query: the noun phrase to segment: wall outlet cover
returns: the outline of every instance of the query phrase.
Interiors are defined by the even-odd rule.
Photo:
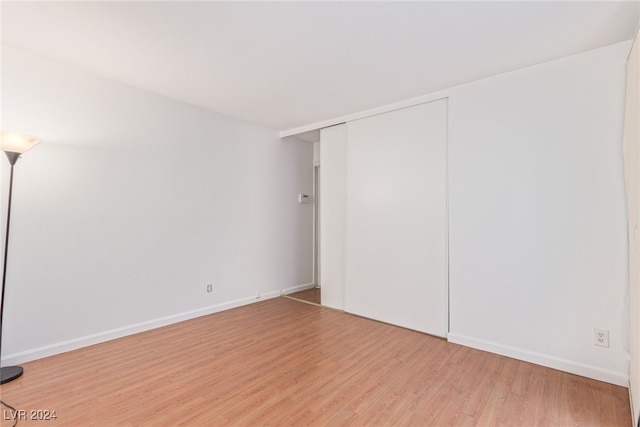
[[[597,346],[605,347],[609,347],[609,332],[608,330],[600,329],[596,328],[595,330],[594,328],[594,344]]]

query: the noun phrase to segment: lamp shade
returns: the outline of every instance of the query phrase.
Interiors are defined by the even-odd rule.
[[[5,152],[9,152],[21,154],[32,148],[42,141],[35,137],[18,132],[8,131],[0,131],[0,149]]]

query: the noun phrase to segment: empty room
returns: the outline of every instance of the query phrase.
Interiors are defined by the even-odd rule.
[[[640,3],[636,1],[335,1],[4,1],[0,2],[0,214],[3,266],[0,312],[0,426],[640,426]]]

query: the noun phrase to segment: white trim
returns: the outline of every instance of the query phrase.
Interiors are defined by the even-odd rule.
[[[451,329],[450,324],[451,313],[450,282],[451,273],[450,264],[450,175],[449,149],[450,131],[450,99],[447,95],[446,102],[445,157],[445,202],[446,216],[445,220],[446,224],[446,271],[446,295],[444,303],[446,308],[446,317],[444,321],[446,326],[445,331],[444,338],[447,338]]]
[[[291,129],[280,131],[280,138],[291,136],[306,132],[341,124],[351,121],[376,115],[425,103],[430,102],[449,97],[450,88],[440,91],[408,99],[374,108],[351,114],[332,119],[314,123]]]
[[[97,344],[176,323],[246,305],[268,299],[278,297],[286,290],[261,293],[259,297],[253,296],[227,302],[160,318],[90,335],[56,343],[8,355],[2,358],[2,365],[6,366],[19,364],[66,352]],[[308,285],[301,285],[297,287],[303,287]]]
[[[450,332],[448,335],[449,342],[474,348],[532,363],[570,373],[605,382],[625,387],[629,387],[629,378],[627,373],[613,371],[549,355],[516,348],[471,337],[461,334]]]
[[[320,224],[320,204],[319,206],[320,186],[319,178],[321,173],[320,166],[320,162],[314,162],[313,171],[313,220],[312,218],[313,225],[313,233],[312,244],[313,248],[312,253],[312,281],[314,285],[320,287],[321,285],[320,268]]]
[[[283,289],[281,295],[286,295],[297,292],[302,291],[316,287],[314,283],[306,283],[308,284],[304,284],[291,287]]]

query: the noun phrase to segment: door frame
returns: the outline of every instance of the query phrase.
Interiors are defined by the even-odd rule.
[[[321,225],[320,216],[320,177],[321,171],[319,162],[314,162],[313,173],[313,201],[314,203],[313,212],[313,284],[317,287],[321,287],[321,276],[320,272],[321,270],[320,247],[321,243],[320,238],[320,229]]]

